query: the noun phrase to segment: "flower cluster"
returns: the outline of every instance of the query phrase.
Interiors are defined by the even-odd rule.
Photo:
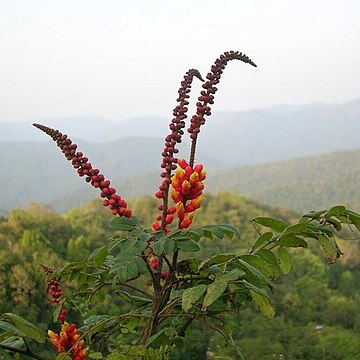
[[[64,294],[64,293],[60,286],[59,282],[57,278],[54,278],[47,281],[48,287],[48,292],[51,296],[50,301],[59,305],[61,305],[61,302],[59,298]],[[61,309],[58,318],[58,320],[62,323],[66,321],[67,313],[66,309]],[[41,265],[46,275],[49,275],[53,273],[53,271],[51,268],[44,265]]]
[[[198,78],[199,80],[204,81],[197,69],[190,69],[185,75],[178,92],[179,95],[177,99],[178,105],[174,108],[173,113],[174,118],[172,120],[169,126],[171,133],[165,137],[165,145],[162,154],[162,161],[161,166],[163,170],[160,177],[164,178],[158,190],[155,194],[156,197],[164,200],[163,204],[158,206],[158,210],[162,211],[162,215],[157,218],[158,221],[162,220],[162,224],[154,223],[154,230],[161,230],[161,225],[166,232],[166,225],[172,222],[171,218],[173,218],[174,211],[171,209],[167,210],[167,202],[168,192],[170,184],[171,172],[176,169],[177,158],[175,157],[179,150],[176,148],[176,144],[181,142],[181,138],[184,133],[186,115],[188,108],[189,101],[188,100],[192,82],[194,76]]]
[[[172,187],[171,196],[176,205],[176,213],[180,221],[179,226],[181,228],[187,228],[191,225],[194,215],[195,210],[199,208],[203,199],[202,191],[204,188],[203,181],[206,177],[206,173],[203,169],[203,166],[199,164],[193,168],[187,163],[185,159],[179,159],[178,164],[179,166],[175,172],[171,182]]]
[[[50,330],[48,331],[48,335],[52,344],[53,344],[57,353],[66,353],[70,350],[72,360],[81,360],[85,359],[87,355],[87,351],[84,341],[80,339],[81,337],[77,329],[75,324],[68,324],[67,322],[63,322],[61,329],[60,334],[57,334]]]
[[[105,179],[104,175],[100,173],[100,169],[93,169],[92,164],[88,162],[88,158],[81,152],[76,151],[78,145],[72,143],[71,139],[61,133],[57,130],[38,124],[33,124],[33,125],[47,134],[56,142],[64,154],[67,160],[71,161],[73,166],[81,177],[86,176],[85,180],[91,183],[93,187],[101,189],[101,197],[106,199],[102,202],[104,206],[109,206],[113,215],[129,217],[133,216],[131,210],[127,209],[127,204],[120,196],[116,194],[116,190],[112,187],[110,187],[110,181]]]

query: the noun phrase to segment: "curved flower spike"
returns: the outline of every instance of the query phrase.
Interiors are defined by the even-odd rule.
[[[76,152],[77,144],[72,143],[71,139],[61,133],[57,130],[38,124],[34,124],[32,125],[49,135],[57,144],[64,154],[67,160],[72,162],[73,167],[77,169],[77,173],[82,177],[86,175],[85,180],[91,183],[92,186],[101,190],[101,197],[105,199],[103,202],[103,206],[109,206],[113,215],[116,215],[128,217],[132,217],[132,211],[127,208],[127,204],[120,196],[116,194],[116,190],[110,186],[110,181],[105,179],[104,175],[100,173],[99,169],[93,169],[92,165],[88,162],[88,158],[84,156],[82,152]]]
[[[61,302],[59,298],[64,294],[64,293],[60,286],[59,279],[60,278],[53,278],[49,280],[47,280],[48,289],[48,293],[52,296],[51,297],[50,301],[59,305],[61,305]],[[59,313],[58,320],[62,323],[66,321],[67,315],[67,310],[63,308],[62,308]],[[44,271],[46,275],[50,275],[54,272],[51,268],[46,266],[42,264],[40,264],[40,266]]]
[[[165,139],[165,146],[162,155],[163,159],[160,167],[164,169],[160,176],[164,179],[159,187],[159,189],[155,194],[156,198],[163,199],[163,204],[158,207],[161,212],[162,210],[161,225],[157,222],[153,223],[154,230],[161,229],[166,231],[166,225],[170,224],[171,215],[172,215],[168,208],[168,196],[171,174],[177,167],[176,165],[177,161],[176,154],[178,153],[178,149],[176,149],[176,144],[181,142],[181,138],[184,133],[186,115],[188,108],[189,101],[188,100],[193,78],[197,77],[200,81],[205,82],[198,70],[194,69],[189,69],[185,75],[178,92],[179,95],[177,100],[178,104],[174,109],[173,112],[174,117],[169,125],[171,132]]]
[[[200,127],[205,124],[205,116],[211,116],[211,110],[210,105],[214,104],[214,96],[217,90],[216,85],[219,83],[221,75],[229,60],[239,60],[255,67],[258,67],[250,58],[238,51],[230,51],[223,54],[216,60],[214,65],[211,67],[211,71],[206,75],[207,81],[203,85],[204,90],[201,93],[196,104],[197,108],[196,114],[191,119],[191,123],[188,131],[192,140],[191,150],[189,164],[192,168],[194,164],[196,145],[197,138],[200,131]]]

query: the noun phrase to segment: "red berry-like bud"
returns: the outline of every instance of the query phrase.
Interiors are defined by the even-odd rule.
[[[161,228],[159,223],[156,221],[152,223],[152,228],[156,231],[160,231]]]
[[[172,207],[168,209],[168,214],[175,214],[176,212],[176,207]]]
[[[170,214],[166,216],[165,223],[168,225],[172,223],[174,218],[174,215],[172,214]]]
[[[162,192],[164,191],[159,190],[159,191],[155,193],[155,196],[158,198],[163,198],[164,193]]]
[[[183,169],[185,170],[185,169],[188,165],[188,164],[185,159],[179,159],[178,162],[179,166]]]
[[[159,259],[155,257],[152,257],[149,262],[150,267],[154,270],[157,270],[159,262]]]

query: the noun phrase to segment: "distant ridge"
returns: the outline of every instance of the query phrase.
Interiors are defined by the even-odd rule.
[[[208,176],[208,190],[231,189],[270,205],[280,205],[296,210],[300,210],[342,200],[336,197],[339,192],[338,186],[345,186],[344,199],[356,209],[359,197],[357,180],[360,176],[358,170],[359,150],[345,151],[360,148],[360,99],[338,105],[324,104],[315,104],[300,106],[279,106],[266,109],[241,112],[215,113],[201,130],[196,161],[204,164],[209,173],[222,169],[219,175]],[[117,179],[126,196],[133,197],[144,194],[152,194],[158,185],[158,175],[164,134],[168,133],[167,120],[159,118],[139,118],[121,122],[117,122],[93,116],[63,120],[55,119],[44,121],[46,125],[59,128],[73,139],[94,165],[102,170],[109,179]],[[48,137],[28,124],[0,123],[0,166],[2,170],[2,185],[0,189],[0,208],[3,212],[17,206],[25,206],[32,201],[52,203],[56,209],[64,209],[81,204],[97,195],[97,191],[82,193],[86,186]],[[184,142],[181,146],[180,156],[188,156],[188,143]],[[33,137],[42,141],[4,141],[11,139],[24,139]],[[282,162],[282,161],[310,156],[314,158]],[[339,153],[323,156],[318,155],[336,152]],[[289,191],[296,195],[288,196]],[[93,138],[101,142],[92,142]]]
[[[360,147],[360,98],[343,104],[329,104],[319,103],[297,106],[281,106],[238,112],[218,112],[214,111],[214,115],[208,119],[206,125],[201,130],[198,150],[224,166],[235,166],[250,165],[329,153],[340,150],[355,149]],[[121,121],[115,121],[92,115],[76,118],[40,120],[36,121],[51,127],[59,128],[63,133],[67,133],[72,138],[90,142],[103,143],[115,141],[130,137],[157,138],[162,138],[169,132],[168,125],[169,119],[154,117],[142,117]],[[48,142],[48,138],[32,127],[30,123],[0,123],[0,142],[39,141]],[[184,140],[188,143],[188,137],[184,136]]]
[[[209,171],[205,184],[206,191],[212,193],[222,191],[231,191],[258,201],[267,205],[281,207],[301,212],[316,209],[327,208],[336,204],[342,204],[360,212],[360,149],[351,151],[344,151],[320,156],[303,158],[274,163],[252,166]],[[115,182],[119,190],[126,198],[130,199],[145,195],[152,196],[160,182],[158,173],[153,172],[141,176],[119,179]],[[69,208],[78,206],[97,196],[91,189],[84,187],[78,192],[69,194],[65,197],[56,199],[52,204],[58,211],[65,211]]]

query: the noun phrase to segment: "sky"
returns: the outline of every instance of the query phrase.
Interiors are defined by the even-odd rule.
[[[239,111],[285,104],[303,104],[316,102],[341,103],[360,97],[360,0],[333,0],[247,0],[180,0],[135,0],[131,1],[113,0],[41,0],[0,0],[0,122],[34,121],[49,118],[75,117],[92,114],[115,120],[121,120],[142,116],[160,116],[170,118],[181,79],[188,68],[197,68],[204,76],[216,58],[226,50],[238,50],[248,55],[259,66],[255,68],[234,60],[226,68],[215,100],[214,111]],[[200,84],[196,83],[192,90],[200,91]]]

